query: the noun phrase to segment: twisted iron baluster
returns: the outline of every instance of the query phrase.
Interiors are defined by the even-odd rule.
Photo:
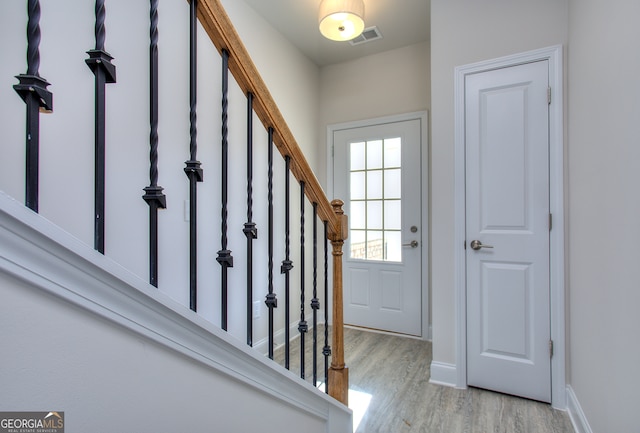
[[[290,258],[290,167],[291,159],[288,154],[285,158],[285,258],[282,262],[281,269],[281,274],[285,274],[285,368],[290,369],[290,272],[293,267],[293,263]]]
[[[41,35],[39,23],[41,17],[41,13],[39,1],[35,0],[29,0],[27,5],[28,9],[27,38],[28,38],[27,57],[27,70],[26,75],[39,76],[40,59],[39,48],[41,40]]]
[[[317,210],[318,205],[315,201],[313,204],[313,297],[311,301],[311,307],[313,311],[313,331],[312,335],[313,347],[313,382],[314,386],[317,386],[317,313],[320,306],[320,302],[317,295],[317,221],[318,217]]]
[[[94,248],[101,253],[104,253],[105,243],[105,181],[106,111],[106,93],[105,89],[106,83],[116,83],[116,69],[112,62],[113,58],[104,48],[106,35],[106,29],[104,24],[106,15],[104,0],[96,0],[95,7],[95,49],[87,51],[89,58],[84,61],[95,75],[95,133],[94,192],[95,196],[94,213]]]
[[[324,345],[323,349],[324,363],[325,391],[327,393],[329,392],[328,379],[329,361],[329,357],[331,354],[331,348],[329,345],[329,341],[328,312],[329,308],[328,277],[328,222],[323,220],[324,230],[324,297],[325,301],[324,320]]]
[[[243,231],[247,239],[247,332],[247,344],[252,347],[253,321],[253,314],[252,310],[253,298],[253,240],[257,238],[257,230],[256,225],[252,220],[253,213],[252,209],[253,205],[253,188],[252,184],[253,178],[253,93],[248,92],[247,97],[247,222],[245,223]]]
[[[96,0],[95,7],[95,15],[96,19],[95,24],[95,37],[96,43],[95,50],[104,50],[106,33],[105,24],[106,12],[104,2],[104,0]]]
[[[305,379],[305,335],[308,330],[308,325],[305,319],[305,237],[305,197],[304,193],[305,187],[305,182],[301,180],[300,185],[300,249],[300,278],[301,289],[300,302],[300,320],[298,328],[300,335],[300,362],[301,360],[300,374],[301,378]]]
[[[25,169],[25,205],[37,213],[39,205],[39,112],[51,112],[53,108],[53,94],[47,90],[48,82],[39,75],[40,58],[39,49],[41,38],[39,23],[41,15],[39,0],[28,0],[27,5],[28,18],[27,29],[27,69],[26,74],[16,75],[19,83],[13,86],[15,90],[26,104],[26,133],[25,150],[26,154]]]
[[[149,204],[149,249],[150,253],[149,264],[149,283],[156,287],[158,286],[158,208],[166,208],[166,198],[161,187],[157,185],[158,179],[158,104],[159,100],[158,89],[158,0],[150,0],[150,123],[150,133],[149,137],[150,151],[150,167],[149,171],[150,185],[144,188],[145,194],[142,198]]]
[[[228,248],[228,236],[227,238],[228,225],[227,221],[228,217],[228,194],[227,190],[228,178],[228,69],[229,54],[227,50],[222,50],[222,134],[221,189],[222,187],[221,196],[222,201],[221,212],[221,249],[218,253],[217,261],[222,266],[221,275],[221,328],[226,331],[228,319],[227,317],[228,289],[228,268],[233,267],[233,258],[232,253]]]
[[[274,130],[270,126],[268,129],[268,292],[265,303],[267,305],[269,313],[268,322],[268,334],[269,343],[268,354],[270,359],[273,359],[274,343],[274,310],[277,306],[277,298],[274,292],[273,281],[273,248],[274,244],[273,223],[273,138]]]
[[[203,178],[203,172],[200,161],[196,160],[197,154],[197,119],[196,110],[197,88],[197,0],[191,0],[190,5],[190,92],[190,160],[186,161],[184,170],[189,180],[189,198],[190,242],[190,309],[197,312],[197,182],[202,182]]]

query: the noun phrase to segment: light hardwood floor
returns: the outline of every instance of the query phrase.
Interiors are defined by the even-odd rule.
[[[345,350],[346,362],[349,369],[350,389],[357,392],[350,394],[350,406],[357,406],[357,397],[371,398],[358,426],[356,433],[566,433],[574,433],[567,413],[553,409],[546,404],[473,388],[462,390],[430,384],[431,343],[420,340],[347,328],[345,332]],[[293,342],[291,356],[291,370],[299,374],[299,343]],[[310,354],[308,355],[305,369],[307,378],[311,376]],[[307,335],[306,347],[311,350],[311,339]],[[275,359],[283,358],[282,350],[278,350]],[[357,422],[358,409],[354,413]]]

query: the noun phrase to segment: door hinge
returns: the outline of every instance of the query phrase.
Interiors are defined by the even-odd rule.
[[[465,251],[467,249],[466,246],[466,239],[463,244]]]
[[[336,146],[332,145],[331,149],[331,153],[332,159],[335,155],[335,147]]]
[[[547,94],[548,104],[551,104],[551,96],[552,90],[551,92],[551,88],[550,85],[547,89]]]
[[[553,226],[552,215],[550,212],[549,217],[549,231],[551,231]]]
[[[554,353],[554,345],[553,340],[549,340],[549,354],[550,358],[552,358]]]

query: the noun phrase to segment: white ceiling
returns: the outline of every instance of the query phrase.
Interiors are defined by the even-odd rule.
[[[347,42],[336,42],[325,39],[319,34],[317,17],[320,0],[246,0],[244,1],[319,66],[334,64],[385,51],[429,40],[430,34],[430,0],[365,0],[365,28],[376,25],[384,38],[354,46]]]

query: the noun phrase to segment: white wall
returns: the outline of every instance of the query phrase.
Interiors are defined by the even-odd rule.
[[[432,97],[431,190],[431,279],[432,301],[433,361],[447,365],[455,365],[456,332],[454,266],[454,67],[567,42],[567,2],[554,0],[531,1],[519,0],[515,1],[493,0],[480,2],[469,0],[431,0],[431,93]]]
[[[320,154],[318,160],[318,175],[322,183],[326,186],[326,127],[332,124],[419,111],[428,110],[430,101],[430,46],[428,42],[424,42],[343,63],[322,67],[320,74],[320,117],[318,139]]]
[[[570,339],[569,382],[584,412],[593,432],[638,432],[637,391],[640,387],[640,350],[638,343],[640,293],[636,271],[640,257],[638,246],[640,242],[638,172],[640,168],[639,122],[640,112],[640,56],[638,48],[640,33],[636,20],[640,13],[640,2],[625,0],[570,0],[569,79],[569,169],[569,292],[570,318],[568,326]]]
[[[303,426],[313,432],[351,432],[351,411],[332,398],[238,341],[228,334],[174,301],[116,263],[29,210],[2,192],[0,198],[0,315],[0,343],[6,349],[0,363],[0,410],[39,410],[43,408],[64,411],[67,431],[135,431],[139,432],[219,430],[227,432],[258,431],[268,426],[278,432],[297,432]]]
[[[568,394],[581,411],[572,413],[580,432],[632,432],[637,430],[635,393],[640,384],[636,366],[640,363],[640,351],[635,343],[640,325],[636,308],[640,301],[634,269],[640,257],[636,247],[640,241],[637,217],[640,212],[636,181],[640,158],[637,120],[640,116],[640,86],[636,84],[640,66],[636,41],[640,36],[633,20],[640,12],[638,3],[629,1],[580,0],[529,2],[492,1],[479,3],[466,0],[432,0],[432,17],[432,238],[432,266],[434,361],[455,365],[453,203],[453,67],[460,65],[557,44],[565,45],[567,128],[565,180],[567,226],[567,380],[573,392]]]
[[[86,243],[93,246],[93,135],[94,77],[85,63],[86,51],[94,47],[93,5],[81,0],[60,3],[41,2],[41,75],[51,83],[55,112],[41,117],[40,213]],[[107,85],[106,254],[147,281],[148,277],[148,206],[141,198],[149,181],[148,4],[114,0],[106,3],[106,50],[113,56],[117,71],[117,83]],[[189,258],[189,225],[185,217],[185,204],[188,198],[188,182],[183,170],[185,161],[189,159],[189,74],[188,1],[159,2],[160,113],[159,138],[159,183],[167,197],[167,209],[160,211],[160,260],[159,289],[179,302],[188,306]],[[198,256],[199,314],[216,324],[220,324],[220,266],[215,261],[220,245],[220,189],[221,73],[220,58],[200,26],[198,33],[198,158],[202,163],[204,182],[198,184]],[[223,1],[241,37],[248,48],[296,138],[314,168],[316,159],[318,79],[318,69],[242,1]],[[24,153],[25,105],[11,87],[17,81],[13,76],[26,71],[26,6],[21,2],[3,2],[0,14],[0,50],[3,54],[0,71],[0,128],[3,132],[0,165],[0,189],[22,202],[24,195]],[[229,247],[233,252],[236,266],[229,270],[230,305],[237,305],[237,314],[230,314],[229,331],[244,341],[244,303],[246,240],[242,230],[246,217],[246,98],[231,78],[229,98],[229,141],[231,164],[229,187]],[[267,135],[255,118],[254,221],[258,224],[259,238],[254,244],[254,300],[259,301],[261,318],[255,324],[254,342],[266,337],[267,310],[263,302],[267,289]],[[280,300],[275,329],[284,327],[284,281],[278,270],[285,251],[282,222],[275,225],[275,289]],[[277,189],[274,205],[276,222],[283,220],[284,202],[282,191],[285,164],[275,151],[274,181]],[[295,184],[292,193],[292,240],[298,240],[298,190]],[[311,232],[311,206],[307,206],[308,240]],[[299,282],[299,266],[294,267],[292,281]],[[300,298],[296,288],[291,299]],[[305,278],[310,287],[310,270]]]
[[[222,3],[272,95],[312,167],[316,169],[317,147],[315,132],[318,116],[318,102],[320,91],[318,84],[319,76],[319,68],[243,1],[233,0],[222,0]]]
[[[208,431],[241,432],[256,431],[266,425],[279,432],[297,432],[303,424],[306,431],[327,432],[325,422],[299,410],[198,362],[108,323],[64,302],[44,297],[35,288],[0,273],[0,292],[3,300],[2,313],[3,345],[10,348],[1,362],[0,383],[3,389],[0,404],[1,410],[60,410],[65,412],[67,431],[127,431],[146,432],[169,431]]]

